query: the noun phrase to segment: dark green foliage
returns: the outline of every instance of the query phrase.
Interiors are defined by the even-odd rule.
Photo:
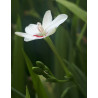
[[[65,63],[68,64],[69,69],[71,72],[73,76],[73,83],[74,81],[84,95],[85,96],[87,96],[87,85],[86,87],[87,83],[86,78],[84,74],[76,65],[72,63],[68,63],[68,61],[64,60]]]
[[[85,22],[87,22],[87,15],[86,11],[83,10],[73,3],[65,0],[55,0],[65,6],[66,8],[76,15]]]
[[[27,67],[31,76],[33,85],[36,92],[38,96],[38,98],[48,98],[48,96],[47,95],[44,87],[38,76],[32,71],[32,64],[28,57],[25,53],[24,51],[22,52],[26,61]]]
[[[15,36],[14,39],[15,39],[14,43],[14,47],[12,55],[13,54],[12,58],[13,56],[12,61],[13,59],[12,64],[12,87],[13,87],[22,93],[25,94],[25,85],[26,81],[25,78],[26,80],[25,75],[25,64],[24,66],[25,62],[24,64],[24,58],[22,53],[23,43],[23,39],[22,39],[17,36]],[[21,27],[21,21],[19,16],[18,15],[17,24],[17,29],[15,29],[21,31],[22,30]],[[20,98],[22,97],[18,96],[15,92],[12,92],[12,98],[18,98],[16,97]]]

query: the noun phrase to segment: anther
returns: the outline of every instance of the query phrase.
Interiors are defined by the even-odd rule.
[[[40,22],[37,22],[38,28],[38,30],[43,34],[41,35],[46,35],[46,34]]]

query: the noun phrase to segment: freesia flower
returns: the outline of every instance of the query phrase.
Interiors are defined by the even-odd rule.
[[[42,24],[39,22],[36,23],[38,24],[31,24],[25,28],[25,32],[27,33],[19,32],[15,32],[15,34],[19,36],[24,37],[24,41],[29,41],[39,39],[41,39],[51,35],[55,33],[57,27],[65,21],[68,17],[66,14],[62,14],[58,15],[52,22],[52,18],[51,11],[49,10],[47,11],[46,12],[43,18]]]

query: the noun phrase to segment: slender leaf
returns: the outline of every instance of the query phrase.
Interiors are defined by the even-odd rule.
[[[70,89],[72,87],[67,87],[63,92],[61,95],[61,98],[64,98],[67,93]]]
[[[15,38],[14,43],[13,53],[12,64],[12,86],[16,89],[24,94],[25,94],[25,73],[24,58],[22,53],[23,43],[23,39],[22,39],[19,37],[15,35],[15,36],[14,40]],[[21,26],[21,21],[19,16],[18,15],[17,26],[17,31],[20,30],[18,31],[22,31]],[[18,98],[16,97],[20,98],[20,96],[18,97],[17,95],[13,94],[14,96],[14,98]]]
[[[33,85],[35,90],[38,95],[38,98],[48,98],[47,94],[43,85],[41,81],[37,75],[32,71],[32,64],[30,60],[24,51],[23,50],[23,54],[28,68],[30,74],[32,78]]]
[[[17,21],[17,17],[19,13],[21,16],[21,10],[19,0],[11,0],[11,13],[12,11],[11,16],[12,16],[11,19],[13,23],[16,23]]]
[[[69,68],[72,73],[74,81],[84,95],[87,96],[87,82],[86,78],[84,74],[76,65],[71,63],[71,65],[68,61],[64,60],[65,63],[67,63]]]
[[[29,90],[28,89],[26,85],[26,98],[30,98]]]
[[[25,95],[17,90],[15,88],[11,87],[11,90],[19,95],[23,98],[25,98]]]
[[[86,29],[87,25],[87,23],[86,25],[85,23],[83,27],[77,40],[77,45],[79,45],[81,40],[82,39]]]
[[[63,0],[56,0],[56,1],[64,6],[68,9],[73,13],[76,15],[85,22],[87,22],[87,15],[86,11],[85,11],[77,6],[77,5],[69,1]]]

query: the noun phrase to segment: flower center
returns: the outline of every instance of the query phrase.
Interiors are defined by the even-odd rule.
[[[40,22],[37,22],[38,28],[38,29],[41,33],[42,36],[45,36],[46,35],[45,31],[42,26]]]

